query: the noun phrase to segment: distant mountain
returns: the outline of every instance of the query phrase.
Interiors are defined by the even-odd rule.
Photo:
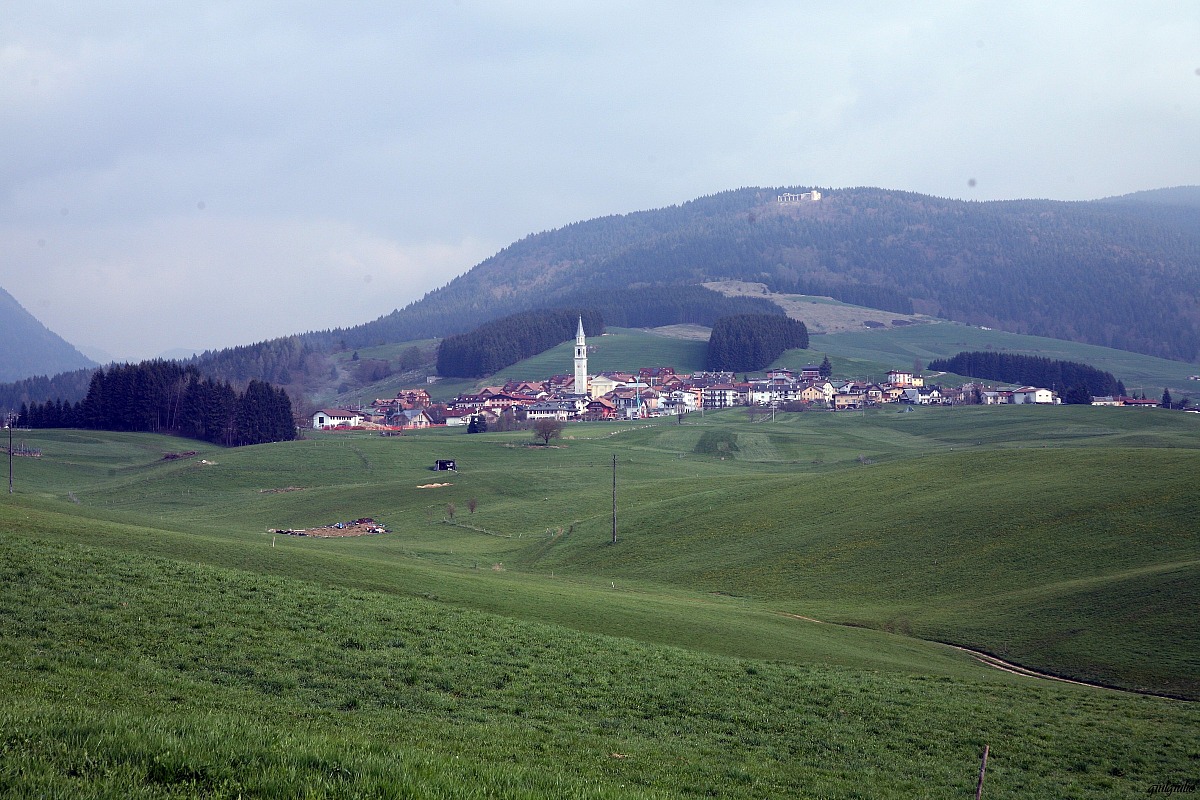
[[[822,190],[819,201],[779,202],[781,194],[799,194],[809,187],[742,188],[662,209],[596,219],[525,237],[410,306],[362,326],[322,333],[313,344],[340,340],[350,346],[447,335],[469,329],[484,321],[531,308],[554,307],[579,294],[730,279],[758,282],[777,292],[826,295],[849,302],[902,313],[913,311],[1005,330],[1084,342],[1186,361],[1200,357],[1200,187],[1181,187],[1087,202],[1036,201],[968,202],[872,188]]]
[[[24,308],[4,289],[0,288],[0,382],[12,382],[38,375],[49,376],[98,365],[80,353],[77,349],[47,328]]]
[[[1108,198],[1101,202],[1130,203],[1140,203],[1152,205],[1182,206],[1194,208],[1200,208],[1200,186],[1180,186],[1174,187],[1142,191],[1120,196]]]

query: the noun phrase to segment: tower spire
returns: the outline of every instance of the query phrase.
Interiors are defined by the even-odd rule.
[[[580,315],[577,329],[574,353],[574,366],[575,394],[590,396],[588,384],[587,357],[587,350],[584,330],[581,315]]]

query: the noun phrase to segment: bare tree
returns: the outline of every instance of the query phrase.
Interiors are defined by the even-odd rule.
[[[449,520],[452,522],[454,521],[456,510],[455,504],[451,502],[446,505],[446,514]]]
[[[534,436],[535,440],[541,440],[544,446],[547,446],[552,439],[558,438],[562,431],[563,427],[563,423],[559,420],[551,418],[543,418],[535,421],[534,426]]]
[[[470,514],[474,514],[477,507],[477,500],[474,496],[467,500],[467,506]]]

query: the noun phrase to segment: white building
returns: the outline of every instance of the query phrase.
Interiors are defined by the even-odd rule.
[[[1035,387],[1023,387],[1013,391],[1011,402],[1015,404],[1055,404],[1057,401],[1052,391],[1048,389]]]
[[[822,196],[821,192],[815,190],[802,193],[785,193],[777,196],[777,202],[781,204],[794,204],[798,203],[819,201]]]
[[[343,409],[321,409],[313,414],[312,420],[314,429],[331,429],[341,427],[357,427],[363,425],[363,418],[361,414]]]

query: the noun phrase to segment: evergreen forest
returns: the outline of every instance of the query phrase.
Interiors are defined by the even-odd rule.
[[[523,312],[485,324],[473,331],[448,337],[439,344],[437,356],[437,369],[440,376],[479,377],[493,373],[519,361],[537,354],[575,336],[581,318],[586,335],[600,335],[604,330],[604,321],[596,310],[561,309]]]
[[[803,322],[777,315],[745,314],[720,318],[714,324],[708,345],[706,361],[706,370],[715,372],[760,370],[769,365],[786,350],[796,348],[808,348],[809,340],[807,329]]]
[[[1112,374],[1081,363],[1003,352],[976,352],[959,352],[949,359],[936,359],[930,362],[929,369],[1008,383],[1038,386],[1064,391],[1078,387],[1086,389],[1087,395],[1107,396],[1124,394],[1124,388],[1120,381]]]
[[[22,405],[17,425],[31,428],[78,428],[123,432],[169,433],[228,446],[239,446],[294,439],[296,434],[291,402],[287,392],[253,378],[239,394],[229,382],[202,377],[194,366],[184,366],[172,361],[155,360],[134,365],[116,365],[94,371],[85,399],[74,403],[60,399]]]

